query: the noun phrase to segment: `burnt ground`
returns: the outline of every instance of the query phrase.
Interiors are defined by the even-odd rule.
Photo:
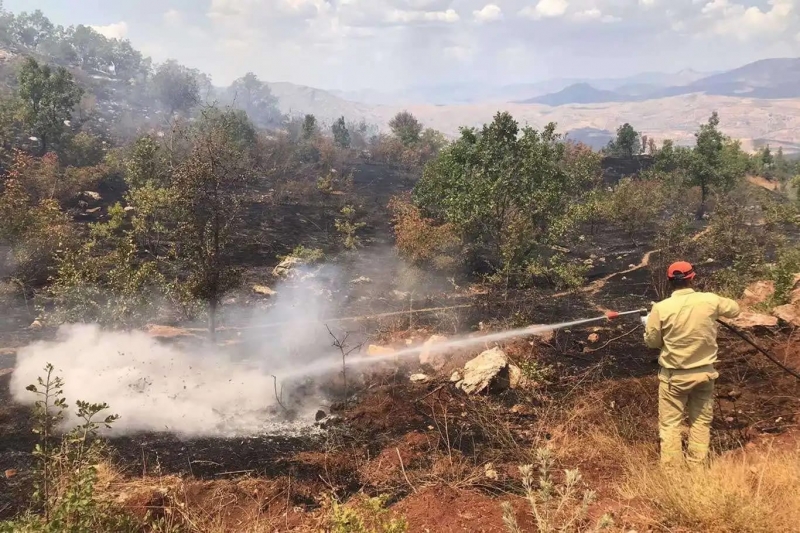
[[[286,518],[280,529],[307,522],[307,513],[320,509],[320,495],[389,494],[394,508],[407,516],[411,531],[504,531],[499,502],[510,498],[524,527],[530,523],[519,495],[518,464],[531,460],[530,450],[548,440],[563,445],[567,437],[579,441],[600,423],[611,424],[627,443],[657,446],[655,354],[643,348],[637,317],[560,330],[549,339],[508,341],[503,347],[515,362],[551,370],[531,390],[511,391],[489,398],[467,398],[448,383],[446,371],[427,384],[410,384],[408,374],[419,370],[416,365],[367,377],[348,403],[333,410],[342,420],[314,437],[259,436],[251,438],[182,438],[166,433],[145,433],[110,440],[113,464],[128,481],[180,475],[199,505],[208,505],[208,493],[254,481],[272,484],[264,507]],[[342,259],[347,275],[335,281],[344,296],[340,313],[349,316],[373,315],[392,311],[464,305],[468,307],[402,316],[361,318],[341,326],[370,332],[371,341],[401,345],[405,335],[424,337],[435,332],[450,334],[565,321],[600,315],[601,309],[627,310],[646,307],[656,298],[644,259],[649,247],[647,235],[635,242],[612,228],[600,228],[596,247],[571,252],[594,259],[588,273],[589,285],[583,290],[559,294],[546,290],[512,293],[474,292],[441,279],[428,280],[422,295],[393,296],[385,289],[398,281],[398,270],[386,268],[395,260],[389,247],[391,234],[384,208],[391,194],[409,189],[403,172],[387,173],[364,163],[354,173],[355,189],[379,192],[361,206],[369,227],[363,238],[376,253]],[[721,332],[714,447],[722,453],[769,437],[795,434],[800,407],[800,386],[741,340]],[[0,385],[0,471],[15,471],[15,475],[0,477],[0,519],[13,516],[28,507],[35,436],[31,431],[30,409],[13,403],[8,386],[16,349],[53,332],[28,330],[33,311],[23,306],[5,311],[0,326]],[[251,205],[251,244],[242,251],[247,283],[273,284],[270,273],[278,255],[288,252],[297,244],[335,250],[335,201],[323,207],[258,200]],[[615,503],[610,484],[620,473],[620,463],[598,454],[583,457],[565,451],[564,467],[580,467],[590,487],[597,489],[606,505]],[[789,331],[756,331],[759,341],[792,367],[800,370],[800,352]],[[232,306],[264,304],[246,289],[235,296]],[[363,275],[373,281],[353,289],[350,281]],[[488,480],[483,467],[490,462],[499,475]]]

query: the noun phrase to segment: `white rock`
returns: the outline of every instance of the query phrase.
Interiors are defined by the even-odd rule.
[[[423,374],[412,374],[410,377],[410,381],[414,383],[425,383],[429,381],[429,377],[427,375]]]
[[[493,348],[482,353],[478,356],[466,363],[463,373],[463,378],[456,386],[468,394],[475,394],[486,391],[501,391],[506,389],[510,386],[509,373],[509,363],[506,355],[500,348]]]

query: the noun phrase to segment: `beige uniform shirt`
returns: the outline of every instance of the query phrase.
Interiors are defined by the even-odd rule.
[[[672,296],[654,305],[650,314],[645,328],[644,339],[647,346],[654,349],[660,348],[659,364],[666,369],[690,369],[713,365],[717,359],[717,318],[733,318],[739,315],[739,306],[735,301],[710,293],[696,292],[692,289],[683,289],[673,292]]]

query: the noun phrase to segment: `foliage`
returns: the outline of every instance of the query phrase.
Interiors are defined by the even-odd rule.
[[[308,248],[302,245],[298,245],[293,249],[291,253],[286,256],[278,257],[282,260],[288,257],[294,257],[301,260],[305,264],[312,264],[321,262],[325,256],[323,251],[318,248]]]
[[[95,495],[95,486],[97,479],[96,465],[106,455],[103,443],[98,437],[98,429],[109,428],[120,418],[116,415],[107,415],[100,421],[96,421],[98,414],[108,410],[108,405],[103,403],[95,404],[78,400],[76,415],[80,422],[75,428],[58,439],[55,434],[57,427],[63,420],[68,406],[63,395],[63,381],[55,375],[53,365],[47,364],[45,368],[46,378],[38,378],[38,385],[31,385],[26,388],[39,398],[34,405],[34,432],[39,435],[39,442],[32,453],[38,465],[35,472],[36,486],[33,500],[38,503],[40,514],[31,513],[13,522],[0,523],[0,531],[39,533],[81,533],[87,531],[107,531],[132,532],[136,530],[134,521],[116,508],[113,503],[100,501]]]
[[[523,487],[539,532],[543,533],[594,532],[603,530],[613,526],[613,520],[605,514],[593,528],[587,522],[589,506],[597,499],[594,491],[586,490],[581,494],[578,489],[582,479],[578,470],[565,470],[565,482],[560,486],[555,483],[552,476],[554,461],[552,451],[548,448],[539,448],[536,453],[539,471],[538,484],[534,479],[534,465],[524,465],[519,467],[522,478]],[[515,518],[513,509],[509,503],[503,503],[503,520],[509,533],[523,533]]]
[[[773,305],[781,305],[789,303],[792,292],[797,282],[797,275],[800,274],[800,247],[790,247],[780,250],[776,263],[771,269],[771,277],[775,284],[775,292],[773,296]]]
[[[178,111],[186,113],[200,103],[200,89],[199,72],[181,65],[172,59],[158,66],[152,80],[154,95],[171,115]]]
[[[192,148],[186,159],[172,173],[172,202],[175,225],[176,256],[188,273],[187,290],[193,297],[208,304],[210,333],[214,336],[216,327],[216,311],[223,294],[237,285],[240,272],[233,257],[241,239],[246,188],[254,179],[250,154],[244,150],[239,140],[226,125],[227,121],[201,120],[202,127],[192,129],[189,133]]]
[[[273,94],[268,84],[262,82],[254,73],[250,72],[244,76],[234,81],[227,90],[229,100],[232,106],[245,112],[255,125],[262,128],[272,128],[281,124],[283,118],[278,108],[278,100]]]
[[[318,133],[318,126],[316,117],[312,114],[306,114],[303,120],[302,127],[302,138],[306,140],[310,139]]]
[[[350,133],[347,127],[344,117],[341,117],[335,121],[331,129],[334,141],[339,147],[345,148],[349,148],[351,144],[351,140]]]
[[[403,111],[395,115],[389,123],[390,128],[395,137],[397,138],[406,146],[412,145],[419,141],[423,128],[422,124],[412,114],[407,111]]]
[[[394,517],[386,507],[387,497],[358,498],[351,504],[345,506],[333,500],[328,501],[329,508],[327,528],[333,533],[404,533],[408,527],[405,519]]]
[[[66,123],[71,118],[73,110],[80,100],[84,91],[75,84],[72,76],[63,66],[53,70],[49,65],[40,65],[34,58],[26,58],[18,77],[18,94],[22,104],[23,121],[29,129],[40,140],[40,154],[46,153],[51,143],[57,143],[66,129]]]
[[[642,138],[639,132],[634,129],[629,123],[625,123],[617,129],[616,138],[610,141],[605,151],[608,155],[630,158],[641,153],[643,149],[643,145]]]
[[[480,131],[463,128],[461,138],[444,149],[426,168],[420,181],[414,189],[414,202],[431,218],[440,223],[450,223],[465,243],[470,243],[472,256],[485,261],[505,278],[529,278],[532,272],[554,273],[555,260],[552,245],[567,235],[574,225],[574,218],[567,215],[571,205],[580,201],[593,183],[597,173],[597,160],[574,151],[555,133],[555,124],[550,124],[541,132],[527,127],[522,130],[508,113],[501,113]]]
[[[393,197],[389,205],[392,217],[396,246],[401,255],[416,265],[425,266],[432,266],[439,270],[451,270],[459,263],[462,244],[456,233],[452,224],[446,223],[437,225],[434,220],[423,216],[421,210],[406,197]]]
[[[134,240],[132,232],[124,230],[125,213],[121,205],[117,204],[109,209],[109,221],[91,225],[89,239],[78,249],[66,250],[59,254],[57,262],[58,267],[49,289],[55,307],[48,319],[56,323],[73,322],[95,322],[106,326],[123,327],[139,326],[158,315],[160,308],[171,297],[171,288],[154,261],[141,261],[138,257],[139,250]]]
[[[59,250],[68,249],[73,245],[76,236],[68,218],[54,199],[33,197],[24,185],[28,176],[27,169],[28,157],[19,153],[16,162],[5,178],[4,186],[0,195],[0,243],[5,256],[0,258],[0,273],[1,277],[12,276],[25,285],[40,285],[46,282],[54,271],[56,254]]]
[[[661,183],[654,180],[638,180],[630,178],[625,178],[616,185],[607,200],[607,215],[609,219],[627,233],[632,240],[635,235],[652,227],[657,223],[664,208],[664,196]]]
[[[348,250],[355,250],[361,246],[361,240],[357,233],[362,228],[367,224],[363,222],[356,222],[356,211],[353,206],[347,205],[340,210],[341,218],[335,219],[335,226],[341,237],[344,248]]]
[[[714,111],[706,124],[700,126],[699,131],[695,134],[696,144],[690,159],[690,175],[692,182],[701,188],[701,203],[697,215],[701,217],[705,214],[706,202],[710,189],[716,187],[723,191],[729,191],[736,185],[738,180],[746,175],[748,164],[748,157],[741,149],[739,141],[733,141],[718,129],[719,123],[718,114]]]

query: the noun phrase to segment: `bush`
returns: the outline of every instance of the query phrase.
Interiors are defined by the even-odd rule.
[[[413,204],[408,197],[393,197],[388,206],[391,212],[397,247],[400,255],[419,266],[431,266],[439,270],[449,271],[456,267],[460,259],[461,242],[456,233],[452,224],[447,223],[438,225],[431,219],[423,216],[420,209]]]
[[[340,213],[343,217],[335,219],[335,227],[341,238],[344,248],[348,250],[355,250],[362,245],[361,240],[357,233],[362,228],[367,224],[363,222],[356,222],[357,213],[353,206],[347,205],[342,208]]]
[[[800,247],[792,247],[780,251],[776,263],[771,270],[771,277],[774,281],[775,285],[775,291],[773,298],[772,305],[782,305],[788,303],[793,289],[794,289],[797,275],[800,274]]]
[[[97,479],[97,465],[105,456],[105,445],[98,437],[98,430],[102,427],[109,428],[118,419],[118,415],[107,415],[100,422],[96,421],[97,416],[108,409],[108,405],[76,401],[76,415],[81,423],[60,438],[55,437],[58,426],[63,422],[68,406],[63,395],[63,381],[55,375],[53,366],[49,364],[45,367],[45,378],[39,378],[38,385],[31,385],[26,388],[39,398],[34,405],[34,432],[40,437],[33,453],[37,466],[35,472],[35,491],[33,495],[37,507],[18,520],[0,523],[0,533],[81,533],[91,531],[135,532],[139,529],[132,519],[119,511],[113,503],[101,501],[95,496],[95,486]]]
[[[636,180],[627,178],[620,181],[614,188],[607,201],[606,212],[609,219],[624,231],[635,242],[635,236],[653,227],[659,220],[664,207],[664,195],[661,184],[654,180]]]
[[[385,508],[387,497],[363,498],[357,498],[350,505],[342,505],[332,499],[328,501],[329,510],[328,517],[328,530],[334,533],[403,533],[408,530],[405,519],[395,517]]]

